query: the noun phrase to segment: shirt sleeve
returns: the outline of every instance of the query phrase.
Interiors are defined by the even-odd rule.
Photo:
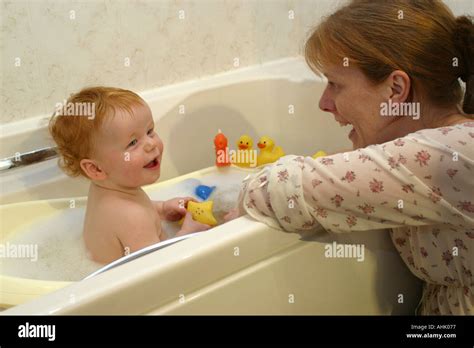
[[[450,224],[456,226],[472,225],[474,221],[474,206],[470,200],[473,196],[472,173],[472,159],[465,155],[462,145],[457,150],[418,132],[383,144],[370,146],[358,150],[315,159],[292,155],[283,157],[244,182],[244,186],[239,198],[239,207],[254,218],[276,228],[291,232],[315,228],[319,225],[332,232],[343,232],[436,224]]]

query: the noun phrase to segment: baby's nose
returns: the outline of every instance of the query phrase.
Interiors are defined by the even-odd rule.
[[[154,150],[156,147],[157,146],[156,141],[152,140],[154,139],[149,139],[145,145],[145,151],[149,152]]]

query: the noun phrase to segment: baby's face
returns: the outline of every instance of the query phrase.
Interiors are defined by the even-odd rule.
[[[125,111],[117,110],[114,117],[110,118],[104,122],[98,134],[94,148],[94,152],[100,167],[107,175],[107,180],[118,186],[126,188],[134,188],[153,183],[159,178],[160,174],[161,162],[163,150],[163,143],[157,134],[154,129],[154,123],[150,108],[146,105],[132,106],[133,116]]]

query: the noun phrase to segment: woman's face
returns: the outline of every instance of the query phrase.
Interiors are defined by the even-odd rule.
[[[328,83],[319,102],[319,106],[321,110],[332,113],[336,121],[343,125],[352,125],[351,130],[348,135],[353,144],[354,149],[365,147],[369,145],[384,142],[384,128],[394,121],[392,117],[380,117],[380,106],[382,102],[387,102],[391,95],[391,90],[387,84],[381,84],[374,87],[359,69],[348,67],[340,67],[332,66],[325,69],[324,74],[328,79]]]

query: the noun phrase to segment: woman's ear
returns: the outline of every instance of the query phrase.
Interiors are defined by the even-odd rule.
[[[95,161],[88,159],[81,159],[80,164],[81,168],[88,177],[92,180],[103,180],[107,178],[107,175],[100,167]]]
[[[389,75],[388,79],[390,91],[390,99],[395,103],[399,103],[407,101],[410,94],[411,85],[411,81],[409,76],[403,71],[399,70],[395,70]]]

